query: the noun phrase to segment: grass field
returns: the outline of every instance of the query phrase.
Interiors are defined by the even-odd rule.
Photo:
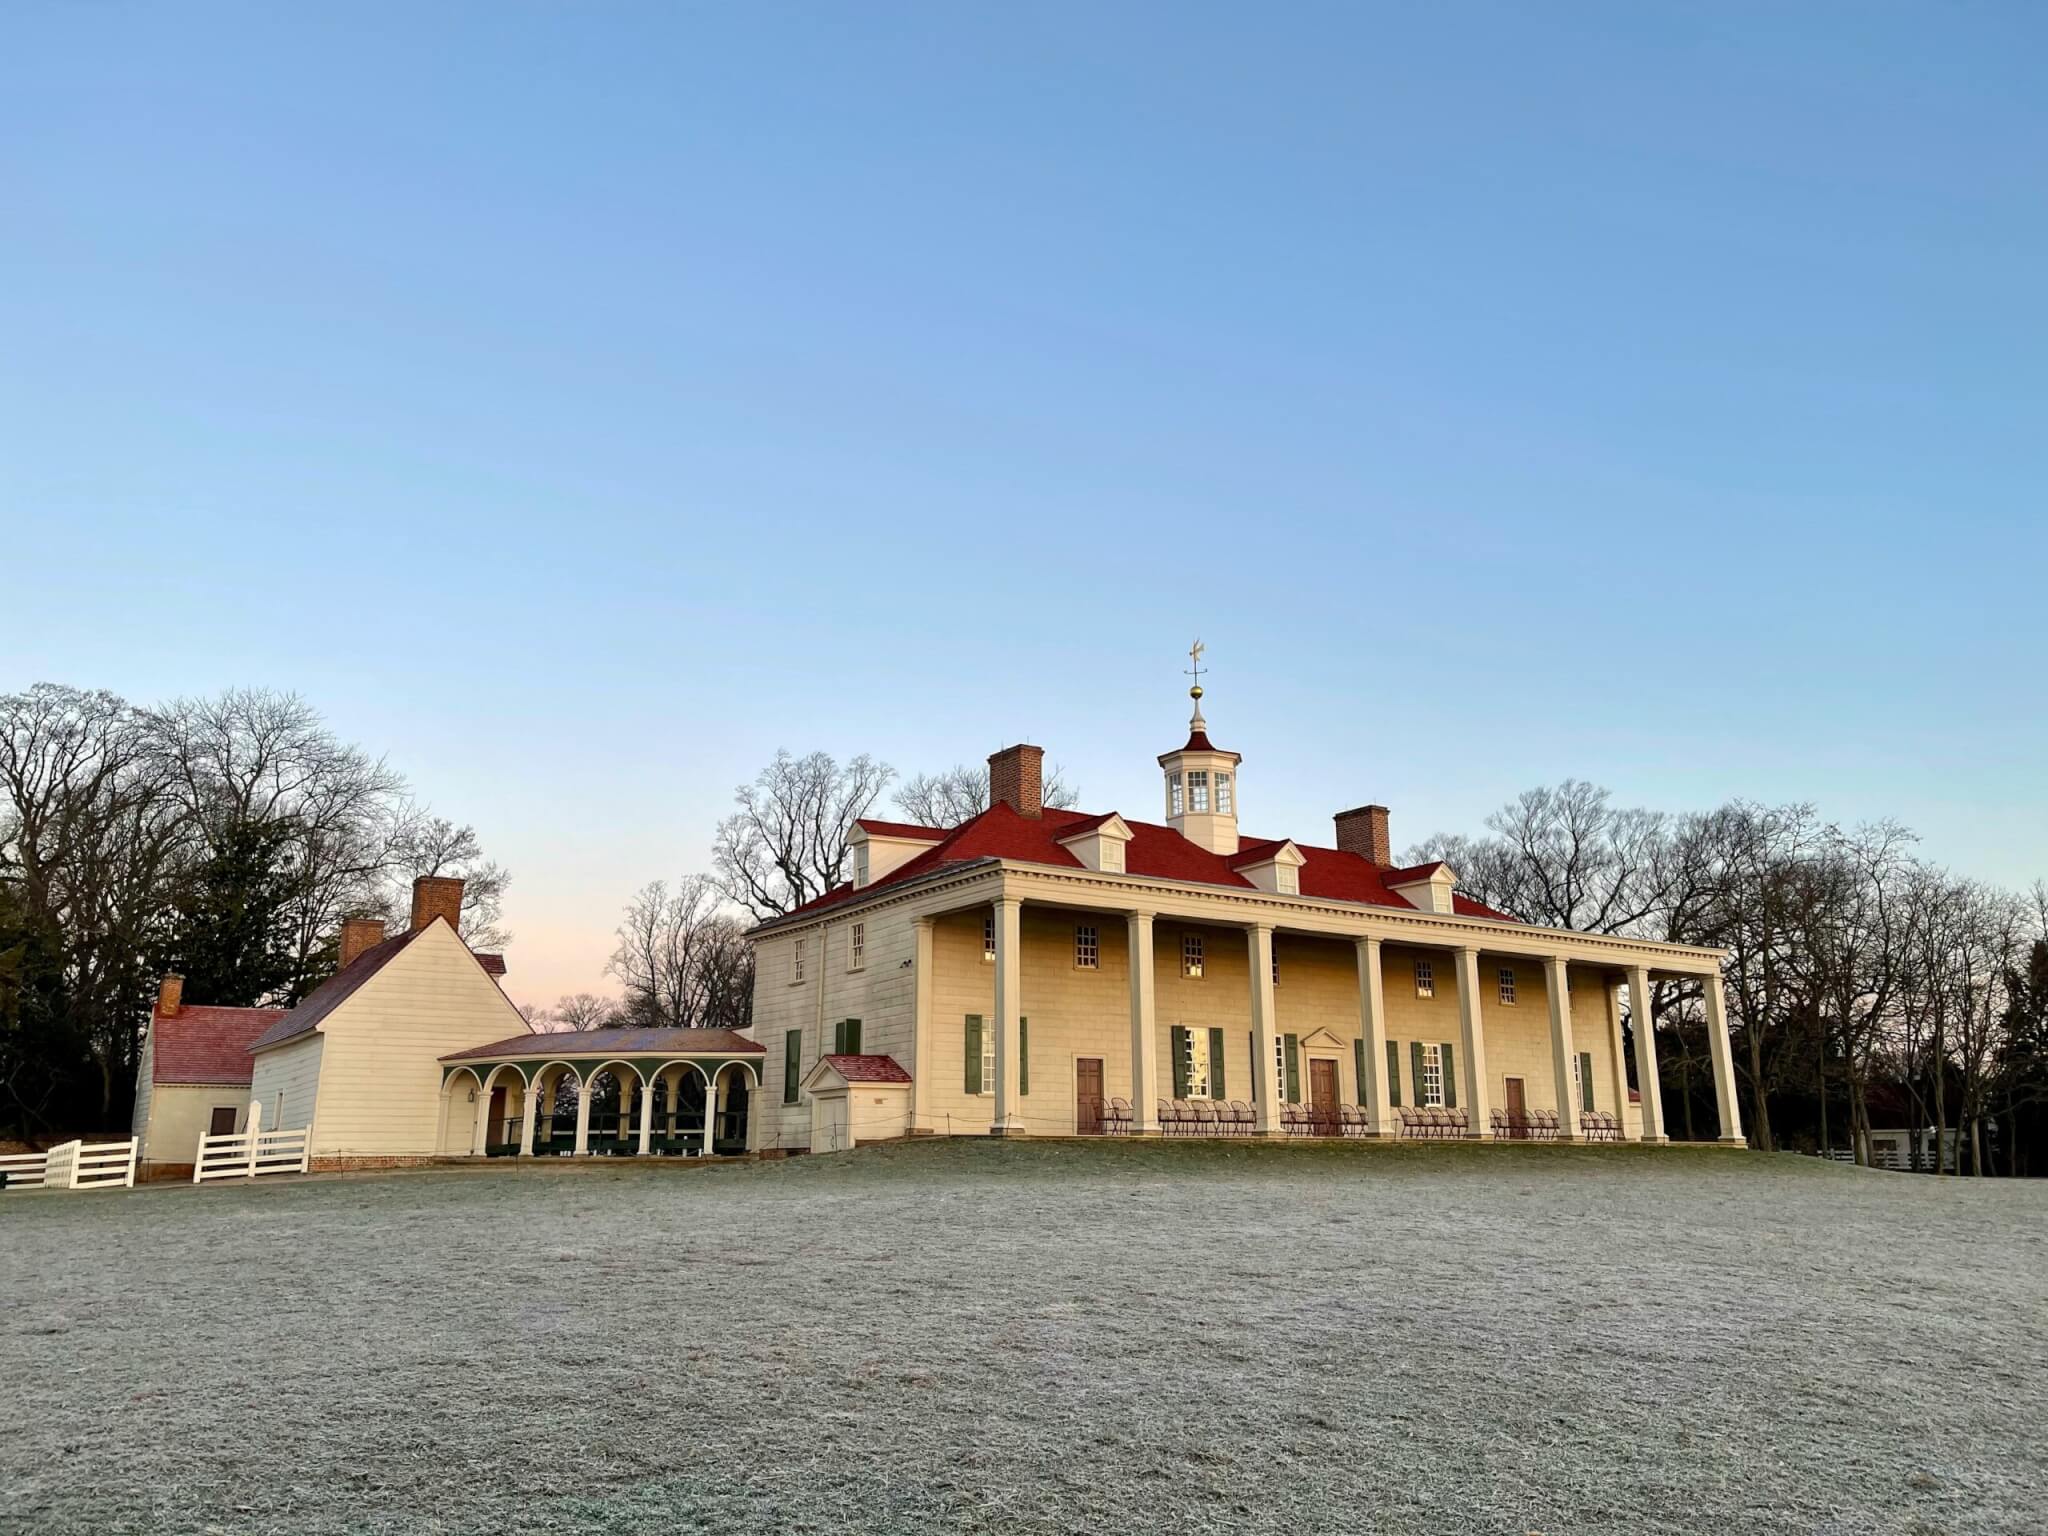
[[[0,1371],[11,1409],[0,1431],[0,1529],[42,1532],[1117,1532],[2037,1532],[2048,1528],[2048,1184],[1959,1183],[1711,1151],[955,1143],[889,1147],[847,1157],[700,1168],[554,1165],[0,1199]]]

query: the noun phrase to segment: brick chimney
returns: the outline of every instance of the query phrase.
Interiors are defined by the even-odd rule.
[[[1392,868],[1388,807],[1374,804],[1339,813],[1334,818],[1337,846],[1342,851],[1356,854],[1381,869]]]
[[[181,1011],[184,978],[177,974],[168,974],[160,979],[157,1012],[159,1016],[169,1018],[178,1016]]]
[[[450,927],[459,934],[464,883],[461,878],[422,876],[414,881],[410,929],[417,931],[438,917],[445,917]]]
[[[1036,818],[1042,814],[1042,770],[1043,748],[1019,743],[989,756],[990,796],[991,807],[998,802],[1006,803],[1024,816]]]
[[[366,951],[382,942],[385,935],[385,925],[382,919],[356,917],[343,920],[340,943],[340,967],[345,969]]]

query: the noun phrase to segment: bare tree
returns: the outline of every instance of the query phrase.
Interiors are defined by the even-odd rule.
[[[745,1029],[750,1019],[754,959],[742,925],[721,902],[718,887],[708,876],[692,876],[681,880],[673,890],[659,879],[642,888],[629,904],[618,931],[619,944],[607,968],[625,987],[622,1012],[628,1021],[652,1027],[717,1028]]]
[[[916,775],[903,783],[894,796],[895,808],[904,819],[916,825],[937,828],[953,828],[986,810],[990,802],[990,778],[987,764],[962,763],[936,773]],[[1055,764],[1046,773],[1042,788],[1042,803],[1046,808],[1067,809],[1078,804],[1078,791],[1065,780],[1063,770]]]
[[[615,1027],[626,1020],[617,1000],[585,992],[561,996],[552,1007],[532,1008],[522,1011],[535,1028],[544,1032],[585,1032]]]
[[[511,935],[501,926],[502,903],[511,878],[502,866],[485,858],[475,830],[409,805],[399,814],[392,832],[388,889],[382,905],[393,920],[405,917],[412,880],[424,876],[452,876],[464,879],[461,933],[473,949],[502,950],[511,944]]]
[[[820,751],[800,758],[782,750],[754,781],[735,790],[736,812],[719,823],[714,839],[712,879],[720,893],[761,920],[782,915],[829,892],[841,883],[854,822],[867,814],[894,776],[891,768],[863,754],[842,765]]]

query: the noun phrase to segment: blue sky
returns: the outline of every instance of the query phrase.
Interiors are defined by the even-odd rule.
[[[2048,875],[2042,772],[2048,459],[2048,12],[2035,5],[1716,4],[1157,6],[14,5],[0,26],[0,521],[6,529],[0,688],[58,679],[149,699],[243,683],[301,690],[512,866],[515,996],[595,987],[623,898],[645,879],[697,869],[732,787],[781,746],[876,753],[910,772],[1037,740],[1100,808],[1156,815],[1156,753],[1177,744],[1188,640],[1208,640],[1213,734],[1243,753],[1247,829],[1322,839],[1332,810],[1384,799],[1401,843],[1477,823],[1518,788],[1575,774],[1673,810],[1744,795],[1908,821],[1943,862],[2006,883]]]

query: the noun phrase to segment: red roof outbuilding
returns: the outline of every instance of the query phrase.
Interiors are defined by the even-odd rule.
[[[156,1011],[151,1024],[151,1081],[156,1084],[195,1084],[246,1087],[253,1079],[252,1043],[287,1013],[284,1009],[186,1006],[171,1014]]]

